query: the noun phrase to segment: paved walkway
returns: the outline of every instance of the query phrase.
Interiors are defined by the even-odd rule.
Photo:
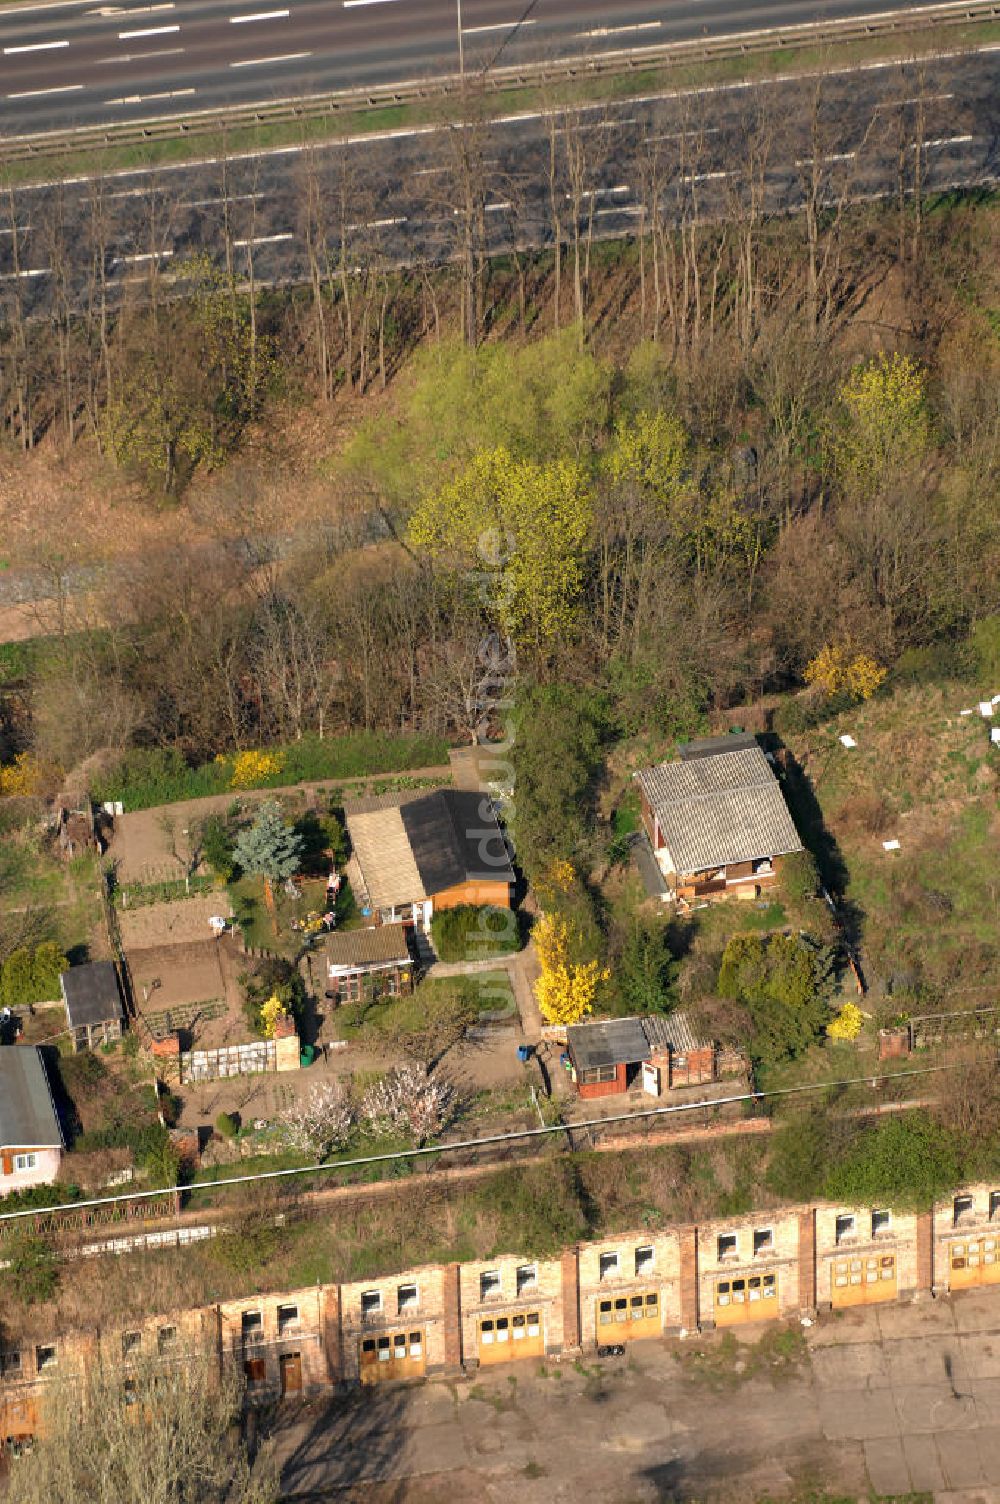
[[[799,1352],[793,1326],[788,1361],[774,1348],[748,1351],[763,1329],[747,1329],[736,1346],[717,1335],[689,1341],[633,1343],[626,1359],[530,1362],[480,1372],[473,1381],[436,1382],[286,1411],[277,1438],[288,1499],[373,1504],[434,1504],[443,1499],[503,1504],[574,1504],[585,1497],[606,1504],[657,1504],[694,1499],[706,1504],[754,1504],[765,1497],[802,1501],[821,1489],[856,1500],[928,1491],[939,1504],[996,1504],[1000,1499],[1000,1291],[824,1317],[809,1331]]]

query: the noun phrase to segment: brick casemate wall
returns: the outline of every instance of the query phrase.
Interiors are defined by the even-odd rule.
[[[579,1288],[579,1250],[574,1248],[564,1252],[561,1259],[561,1285],[560,1298],[564,1349],[575,1350],[581,1346],[580,1301]]]
[[[638,1229],[569,1248],[546,1259],[511,1252],[485,1260],[429,1266],[346,1284],[270,1293],[149,1317],[132,1330],[79,1328],[76,1332],[4,1342],[4,1374],[0,1381],[0,1416],[9,1415],[7,1435],[21,1435],[52,1375],[73,1375],[99,1359],[125,1369],[142,1358],[170,1362],[193,1350],[211,1355],[215,1372],[232,1363],[251,1365],[249,1376],[263,1401],[275,1398],[282,1382],[282,1360],[299,1361],[305,1391],[357,1382],[367,1353],[370,1382],[374,1343],[393,1360],[383,1366],[387,1379],[396,1372],[396,1350],[405,1340],[407,1375],[470,1371],[480,1362],[480,1329],[528,1338],[527,1325],[535,1322],[535,1340],[520,1343],[525,1355],[546,1354],[592,1350],[597,1342],[697,1329],[733,1319],[737,1291],[760,1290],[765,1277],[777,1296],[765,1314],[791,1316],[830,1306],[948,1292],[950,1280],[959,1287],[1000,1285],[1000,1188],[983,1185],[962,1190],[919,1215],[869,1207],[841,1208],[828,1204],[777,1209],[688,1226]],[[511,1339],[512,1359],[520,1346]]]

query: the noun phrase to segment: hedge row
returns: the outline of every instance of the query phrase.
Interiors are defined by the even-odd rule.
[[[356,733],[334,738],[305,737],[300,741],[269,749],[278,757],[280,768],[253,786],[261,788],[286,786],[325,779],[360,778],[447,763],[448,748],[444,739],[427,736],[393,736],[368,733]],[[191,766],[177,749],[130,749],[111,771],[95,778],[90,791],[95,802],[120,801],[128,812],[231,791],[232,767],[228,758]]]

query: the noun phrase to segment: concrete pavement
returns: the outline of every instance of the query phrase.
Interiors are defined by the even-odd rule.
[[[158,118],[205,109],[289,99],[342,89],[483,70],[501,59],[506,64],[580,56],[623,48],[894,11],[902,7],[886,0],[672,0],[411,0],[153,0],[149,3],[94,4],[84,0],[46,1],[0,7],[0,131],[21,136],[58,128]]]
[[[223,265],[223,228],[227,214],[237,275],[247,270],[252,250],[256,285],[301,283],[308,279],[307,232],[337,264],[342,241],[353,265],[439,264],[460,254],[463,192],[450,131],[421,125],[319,146],[307,153],[295,146],[219,160],[110,174],[96,182],[78,177],[58,186],[18,189],[0,212],[0,303],[17,297],[24,314],[48,314],[54,290],[53,266],[66,268],[62,295],[78,308],[95,296],[91,270],[96,246],[103,248],[111,303],[158,266],[165,276],[202,251]],[[766,137],[766,213],[800,211],[811,175],[813,77],[770,80],[758,89],[734,82],[703,91],[681,89],[586,110],[579,115],[590,186],[577,206],[585,235],[600,239],[632,235],[657,212],[670,220],[686,215],[707,224],[731,216],[750,193],[747,140]],[[991,185],[1000,175],[1000,51],[986,48],[918,64],[883,64],[837,70],[824,77],[817,132],[823,147],[819,189],[823,202],[877,197],[897,190],[901,125],[914,145],[922,116],[922,180],[926,192],[954,185]],[[548,161],[553,123],[557,145],[555,197],[564,239],[572,239],[573,192],[558,124],[538,111],[486,123],[478,131],[485,249],[494,255],[553,243]],[[342,182],[348,183],[349,221],[341,224],[337,207]]]
[[[889,1306],[824,1317],[800,1339],[800,1328],[773,1329],[762,1347],[752,1349],[764,1328],[747,1328],[738,1342],[718,1334],[685,1342],[633,1343],[626,1359],[525,1363],[480,1372],[471,1379],[357,1394],[338,1404],[315,1403],[282,1414],[275,1435],[288,1499],[423,1504],[448,1498],[498,1504],[570,1504],[586,1496],[610,1504],[654,1504],[667,1499],[748,1504],[765,1496],[800,1497],[812,1487],[863,1499],[928,1492],[941,1504],[993,1504],[1000,1499],[1000,1292],[975,1293],[908,1306]]]

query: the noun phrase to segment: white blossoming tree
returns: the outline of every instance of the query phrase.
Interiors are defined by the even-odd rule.
[[[342,1147],[349,1137],[355,1118],[354,1109],[341,1083],[328,1081],[314,1084],[308,1093],[285,1110],[281,1119],[286,1135],[293,1146],[305,1152],[313,1153],[319,1158],[324,1158],[336,1148]]]
[[[408,1064],[390,1072],[366,1091],[361,1104],[362,1117],[377,1131],[403,1133],[420,1145],[437,1136],[455,1117],[458,1105],[456,1092],[450,1084],[430,1074],[424,1065]]]

